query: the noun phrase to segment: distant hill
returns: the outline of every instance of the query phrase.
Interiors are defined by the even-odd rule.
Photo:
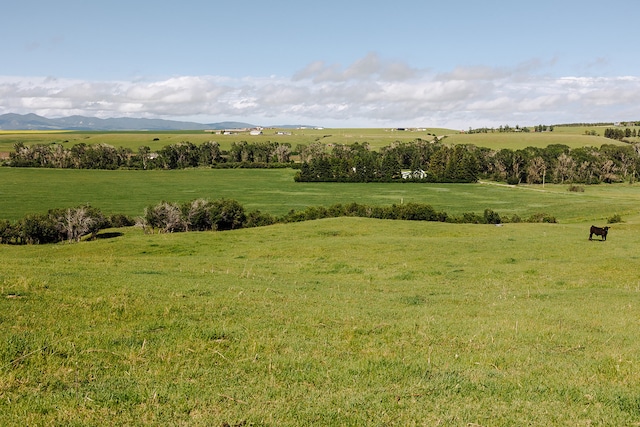
[[[93,117],[73,116],[51,119],[34,114],[27,114],[23,115],[11,113],[0,115],[0,130],[72,130],[95,131],[140,130],[203,130],[210,129],[214,130],[242,128],[252,128],[257,126],[248,123],[236,122],[224,122],[204,124],[192,122],[155,119],[135,118],[116,118],[102,119]]]

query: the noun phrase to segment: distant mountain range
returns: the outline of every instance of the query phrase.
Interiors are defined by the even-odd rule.
[[[210,129],[215,130],[257,127],[253,124],[238,122],[224,122],[203,124],[192,122],[156,119],[134,118],[116,118],[102,119],[93,117],[73,116],[51,119],[34,114],[27,114],[23,115],[11,113],[0,115],[0,130],[72,130],[95,131],[138,130],[205,130]]]

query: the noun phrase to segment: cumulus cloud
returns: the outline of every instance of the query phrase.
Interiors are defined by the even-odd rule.
[[[478,67],[458,67],[446,72],[435,73],[427,69],[417,69],[399,61],[384,60],[373,53],[345,67],[321,62],[311,63],[292,76],[249,77],[237,78],[225,76],[178,76],[165,79],[129,81],[95,81],[46,77],[22,77],[0,76],[0,113],[37,113],[51,118],[76,114],[100,117],[136,117],[198,120],[202,122],[236,120],[265,125],[288,123],[303,123],[327,126],[444,126],[463,129],[470,126],[527,125],[640,119],[640,76],[602,77],[568,76],[554,77],[544,73],[554,62],[534,60],[508,68]]]
[[[315,83],[332,82],[337,83],[341,82],[369,80],[373,79],[383,81],[396,81],[409,79],[417,75],[419,70],[414,69],[402,62],[395,62],[381,59],[376,53],[370,53],[344,69],[338,64],[326,64],[322,61],[315,61],[293,75],[292,81],[310,80]]]

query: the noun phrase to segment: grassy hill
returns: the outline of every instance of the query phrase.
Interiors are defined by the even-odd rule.
[[[588,241],[585,224],[508,224],[502,227],[342,218],[226,232],[145,235],[138,229],[117,230],[123,235],[91,242],[43,246],[0,246],[3,267],[0,274],[0,425],[276,425],[283,426],[328,425],[630,425],[640,417],[638,402],[639,365],[637,252],[640,245],[638,224],[618,225],[606,242]]]
[[[543,211],[558,218],[559,224],[512,223],[498,226],[338,218],[232,231],[146,235],[138,228],[105,230],[96,241],[40,246],[0,246],[0,425],[183,425],[208,426],[417,425],[633,425],[640,417],[640,342],[637,338],[640,300],[637,263],[640,241],[639,184],[587,185],[584,192],[570,192],[565,185],[430,184],[390,183],[380,184],[294,183],[292,170],[239,170],[109,171],[0,168],[0,220],[88,203],[108,213],[142,214],[144,207],[162,201],[233,198],[247,208],[281,215],[292,209],[352,202],[377,205],[414,202],[431,204],[436,210],[456,214],[492,209],[500,214],[526,216]],[[1,134],[4,144],[12,138],[85,138],[92,143],[116,134],[22,134]],[[625,222],[612,224],[607,242],[587,240],[590,224],[603,225],[615,213]],[[340,135],[343,141],[375,139],[386,146],[385,130]],[[133,146],[152,137],[150,133],[117,134]],[[339,137],[319,136],[316,130],[303,134],[308,141]],[[560,129],[530,137],[563,138]],[[163,137],[180,140],[192,134],[165,133]],[[513,144],[511,137],[488,143]],[[389,137],[415,134],[395,131]],[[449,139],[473,137],[455,134]]]

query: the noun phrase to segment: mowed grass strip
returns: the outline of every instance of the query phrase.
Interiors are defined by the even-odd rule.
[[[342,218],[224,232],[145,235],[138,229],[120,230],[123,236],[91,242],[42,246],[0,246],[3,265],[0,275],[0,425],[268,425],[291,426],[332,425],[630,425],[640,418],[640,342],[637,338],[640,292],[637,269],[640,228],[627,224],[625,231],[610,235],[607,242],[588,241],[584,225],[543,224],[463,225]]]
[[[601,224],[616,213],[626,221],[632,221],[640,212],[638,201],[639,184],[625,184],[584,186],[584,192],[570,192],[567,185],[508,186],[489,183],[467,184],[363,183],[294,183],[295,170],[289,169],[266,170],[258,169],[236,169],[232,170],[200,169],[165,171],[119,171],[0,168],[0,219],[16,220],[29,213],[43,213],[52,208],[68,208],[88,203],[108,214],[120,213],[135,216],[142,215],[145,207],[164,201],[183,202],[203,198],[210,200],[225,198],[238,200],[248,211],[259,210],[275,215],[283,215],[292,209],[301,210],[311,206],[328,206],[338,203],[344,204],[354,202],[373,205],[388,205],[414,202],[430,204],[434,209],[458,216],[465,212],[483,213],[485,209],[491,209],[506,217],[518,215],[524,219],[536,213],[546,213],[555,217],[561,222],[597,222]]]

